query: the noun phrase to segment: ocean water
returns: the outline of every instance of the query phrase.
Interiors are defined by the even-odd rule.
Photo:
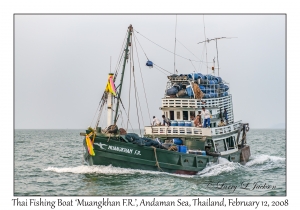
[[[269,130],[251,129],[247,134],[247,140],[251,150],[251,156],[249,162],[244,165],[230,162],[220,157],[218,163],[209,165],[195,176],[177,175],[161,172],[126,169],[109,166],[87,166],[83,160],[83,137],[78,134],[84,130],[15,130],[14,139],[14,196],[21,196],[132,196],[246,196],[286,196],[286,135],[285,130]]]

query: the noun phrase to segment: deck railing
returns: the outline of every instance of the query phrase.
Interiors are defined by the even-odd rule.
[[[145,135],[158,135],[156,136],[163,135],[176,135],[197,136],[205,136],[220,135],[232,132],[233,131],[238,130],[241,125],[241,121],[239,121],[232,124],[226,126],[213,128],[204,128],[194,127],[174,126],[168,126],[170,127],[164,126],[156,126],[150,127],[152,126],[146,126],[145,129]]]

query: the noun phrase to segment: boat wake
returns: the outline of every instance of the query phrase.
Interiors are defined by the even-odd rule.
[[[285,163],[285,160],[287,159],[280,157],[267,155],[261,154],[263,155],[254,156],[250,161],[245,164],[245,166],[250,167],[256,165],[260,165],[269,164],[267,163],[272,164],[280,164]]]
[[[110,165],[108,166],[103,166],[97,165],[91,166],[83,165],[81,166],[65,168],[49,167],[43,170],[46,171],[50,171],[58,173],[64,173],[85,174],[106,174],[110,175],[119,174],[147,174],[160,175],[165,174],[169,176],[173,176],[190,178],[194,176],[192,175],[178,174],[172,174],[165,172],[153,171],[134,169],[130,169],[115,167]]]
[[[255,157],[243,166],[239,163],[231,162],[224,158],[219,157],[218,162],[216,163],[212,163],[208,164],[206,168],[196,174],[201,177],[205,177],[216,176],[223,173],[228,173],[234,171],[238,169],[249,168],[253,168],[253,166],[260,165],[264,166],[265,165],[271,165],[275,167],[284,163],[285,163],[285,158],[273,156],[265,155],[260,155]],[[86,174],[107,174],[111,175],[118,174],[137,174],[135,173],[144,174],[153,174],[158,175],[164,174],[177,176],[182,177],[194,177],[190,175],[171,174],[164,172],[133,169],[129,169],[116,167],[110,166],[112,165],[106,166],[99,166],[97,165],[93,166],[81,165],[81,166],[61,168],[53,167],[49,167],[43,170],[46,171],[50,171],[58,173],[63,173]]]
[[[49,167],[43,170],[46,171],[50,171],[58,173],[66,173],[85,174],[111,174],[109,175],[116,174],[133,174],[137,173],[144,174],[150,174],[148,173],[155,174],[161,174],[160,172],[141,170],[132,169],[128,169],[116,167],[110,166],[112,165],[107,166],[103,166],[97,165],[91,166],[84,165],[80,166],[67,168],[63,168]]]
[[[271,169],[279,167],[285,167],[285,163],[284,165],[286,159],[281,157],[266,155],[262,155],[254,156],[251,160],[244,165],[235,162],[231,162],[224,158],[219,157],[218,162],[219,163],[212,163],[208,164],[206,168],[205,168],[197,174],[201,177],[205,177],[216,176],[222,173],[226,173],[234,171],[238,169],[246,170],[249,169],[253,170],[253,166],[260,166],[262,167],[257,167],[258,170],[264,170]]]
[[[235,162],[231,162],[224,158],[220,157],[219,157],[217,163],[212,163],[208,164],[206,168],[205,168],[196,175],[200,175],[202,177],[214,176],[218,175],[222,173],[228,173],[228,172],[236,170],[236,169],[241,167],[241,165],[240,164]]]

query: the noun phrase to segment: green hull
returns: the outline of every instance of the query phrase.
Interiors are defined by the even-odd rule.
[[[93,144],[94,148],[95,156],[89,155],[86,145],[85,138],[83,142],[86,150],[84,157],[85,161],[90,165],[104,165],[106,166],[111,165],[116,167],[145,170],[166,172],[170,173],[185,174],[193,175],[202,170],[206,167],[208,163],[212,163],[217,162],[217,157],[183,153],[156,148],[148,146],[140,146],[136,144],[123,142],[119,140],[119,137],[96,136]],[[240,162],[241,149],[232,153],[220,157],[222,157],[234,162]]]

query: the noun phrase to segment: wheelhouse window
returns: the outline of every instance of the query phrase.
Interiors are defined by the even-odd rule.
[[[226,138],[226,142],[228,150],[236,148],[235,147],[235,141],[233,137],[232,136],[228,138]]]
[[[174,120],[174,111],[170,111],[170,120]]]
[[[220,139],[222,140],[216,140],[215,142],[215,146],[217,151],[220,152],[226,151],[226,147],[224,141],[224,139]]]
[[[188,120],[188,111],[183,111],[183,120]]]
[[[177,120],[180,120],[180,111],[178,111],[176,112]]]
[[[190,121],[192,116],[195,117],[197,117],[195,115],[195,111],[190,111],[190,119],[189,119]]]

